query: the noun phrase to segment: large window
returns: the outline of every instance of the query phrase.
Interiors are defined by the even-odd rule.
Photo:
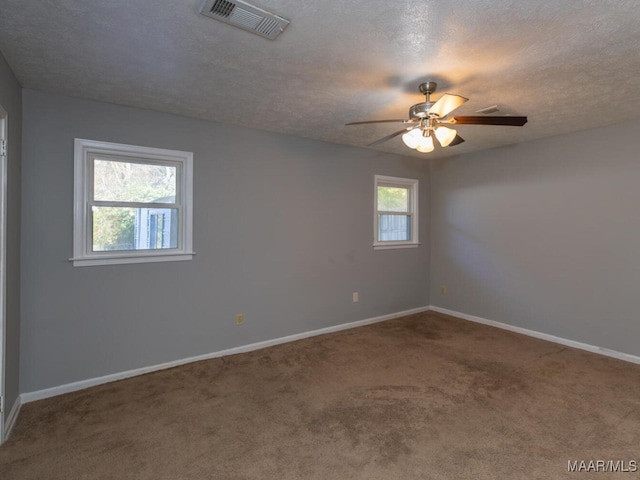
[[[74,219],[74,266],[100,265],[114,263],[130,263],[185,260],[192,259],[192,152],[187,152],[75,139],[75,196]]]
[[[375,180],[374,234],[374,248],[378,249],[387,248],[393,248],[414,247],[418,246],[418,180],[376,175]]]

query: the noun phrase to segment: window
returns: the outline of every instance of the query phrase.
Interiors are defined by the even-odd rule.
[[[77,266],[185,260],[192,259],[192,152],[187,152],[76,139],[75,146],[74,241],[72,262]]]
[[[378,249],[418,247],[418,180],[376,175],[375,180],[374,234],[374,248]]]

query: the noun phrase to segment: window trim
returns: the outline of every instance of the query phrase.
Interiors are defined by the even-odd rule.
[[[74,208],[73,257],[69,259],[74,267],[119,264],[177,261],[191,260],[194,254],[192,245],[193,215],[192,185],[193,181],[193,152],[180,151],[75,138],[74,143]],[[92,201],[93,175],[92,160],[96,155],[134,162],[154,164],[167,163],[180,166],[181,173],[175,199],[180,212],[180,225],[178,235],[178,248],[174,249],[92,252],[92,238],[89,205]],[[157,205],[153,203],[143,205],[147,207],[153,207]],[[165,208],[173,204],[163,204]]]
[[[415,248],[419,246],[418,217],[418,197],[419,181],[416,179],[412,179],[380,175],[375,175],[374,182],[374,199],[373,248],[376,250],[406,248]],[[403,215],[409,215],[411,218],[411,239],[403,241],[380,241],[378,237],[379,221],[379,213],[389,213],[394,214],[399,212],[388,212],[378,211],[378,186],[383,186],[407,188],[409,192],[409,212],[402,212]]]

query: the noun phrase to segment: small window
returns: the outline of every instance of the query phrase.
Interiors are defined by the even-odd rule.
[[[418,247],[418,180],[375,175],[374,236],[374,249],[391,248]]]
[[[76,266],[185,260],[192,259],[192,152],[187,152],[77,139],[75,145],[74,254],[72,260]]]

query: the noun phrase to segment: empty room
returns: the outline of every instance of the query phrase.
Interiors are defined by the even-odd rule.
[[[640,10],[636,1],[361,1],[219,0],[145,1],[0,0],[0,479],[65,479],[435,479],[640,478]]]

